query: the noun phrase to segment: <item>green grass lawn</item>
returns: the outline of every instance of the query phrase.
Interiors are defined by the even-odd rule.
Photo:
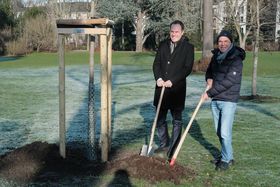
[[[177,162],[193,169],[198,174],[193,181],[182,181],[181,186],[264,186],[275,187],[280,186],[280,159],[279,155],[280,145],[280,109],[279,105],[280,85],[278,81],[280,77],[280,52],[269,53],[262,52],[259,59],[258,74],[258,95],[274,96],[274,100],[254,101],[239,101],[233,131],[233,146],[236,163],[228,172],[216,172],[213,165],[209,162],[220,147],[213,128],[211,112],[209,108],[209,102],[204,103],[199,112],[184,143],[178,158]],[[35,141],[46,141],[52,143],[58,141],[58,53],[34,53],[28,56],[15,58],[9,57],[0,57],[0,132],[1,152],[5,152]],[[114,125],[112,146],[116,146],[125,151],[137,153],[144,143],[144,127],[152,124],[154,116],[152,105],[154,82],[151,67],[154,57],[154,53],[113,52],[113,89],[112,94],[113,98],[113,125]],[[88,80],[88,52],[66,52],[66,108],[68,131],[67,141],[83,142],[86,126],[87,115],[86,115]],[[192,74],[188,79],[186,106],[184,114],[184,124],[187,124],[205,86],[203,74]],[[252,54],[247,52],[247,57],[244,63],[244,73],[241,91],[241,95],[250,95],[251,87],[252,61]],[[105,175],[98,178],[91,176],[81,179],[84,186],[106,186],[114,176]],[[133,186],[173,186],[171,182],[163,182],[152,185],[143,180],[131,179]],[[98,62],[98,53],[96,53],[96,90],[99,91],[100,68]],[[61,184],[68,186],[70,182],[61,180]],[[100,99],[96,98],[97,108],[100,103]],[[196,60],[200,57],[201,53],[196,53]],[[8,184],[0,184],[0,186],[8,186]]]
[[[27,56],[14,58],[10,57],[0,57],[0,68],[27,68],[25,67],[33,68],[50,67],[54,66],[58,66],[58,53],[33,53]],[[150,52],[140,53],[130,52],[126,52],[114,51],[112,59],[114,65],[138,65],[143,66],[150,67],[154,59],[154,53]],[[265,76],[278,75],[280,68],[280,52],[260,52],[259,58],[258,69],[258,75]],[[69,52],[66,52],[65,58],[66,60],[66,65],[72,65],[87,64],[89,61],[89,53],[86,51],[73,51]],[[246,76],[252,76],[253,60],[253,56],[252,52],[246,52],[246,58],[244,62],[244,67],[243,74]],[[98,64],[99,62],[99,52],[96,52],[95,59],[95,63]],[[195,59],[198,60],[201,56],[201,52],[196,52]]]
[[[19,57],[0,57],[0,68],[27,68],[25,67],[36,68],[49,67],[58,66],[58,53],[33,53],[27,56]],[[126,52],[121,52],[117,51],[113,53],[113,65],[149,65],[153,62],[154,54],[149,52],[144,53]],[[65,60],[66,65],[83,65],[89,63],[89,52],[85,51],[71,51],[65,53]],[[95,63],[98,64],[100,63],[99,58],[101,53],[97,52],[95,54]]]

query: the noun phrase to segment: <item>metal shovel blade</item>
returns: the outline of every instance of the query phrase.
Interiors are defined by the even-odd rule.
[[[150,146],[147,154],[147,156],[152,156],[154,154],[155,148],[151,146],[151,148]]]
[[[154,153],[155,148],[151,147],[148,148],[148,145],[143,145],[141,151],[140,152],[140,156],[152,156]]]
[[[141,151],[140,152],[140,156],[147,156],[148,154],[148,146],[147,145],[143,145]]]
[[[162,87],[162,88],[157,109],[154,121],[152,126],[152,130],[150,138],[149,146],[147,145],[143,145],[140,153],[141,156],[149,156],[153,155],[154,151],[152,144],[153,144],[154,135],[156,127],[157,119],[159,114],[159,110],[161,105],[162,100],[165,88],[166,87]]]

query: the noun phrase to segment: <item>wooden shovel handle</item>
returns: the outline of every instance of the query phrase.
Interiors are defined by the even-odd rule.
[[[184,132],[176,149],[172,157],[170,162],[170,166],[174,166],[175,162],[180,150],[185,139],[191,126],[194,119],[200,107],[204,101],[203,97],[201,96],[200,100],[190,120],[187,126],[187,127]],[[204,92],[206,92],[209,88],[208,86]]]
[[[162,101],[165,89],[164,85],[161,90],[161,92],[159,100],[157,107],[156,113],[153,124],[151,134],[149,145],[147,151],[148,149],[148,154],[150,151],[150,150],[152,147],[154,136],[155,131],[158,117]]]

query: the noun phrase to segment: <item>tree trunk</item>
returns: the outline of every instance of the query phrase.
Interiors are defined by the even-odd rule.
[[[95,11],[96,13],[95,8],[95,1],[93,0],[91,0],[90,6],[90,10],[89,19],[93,19],[95,15]],[[86,35],[87,41],[87,51],[91,50],[90,49],[90,35]]]
[[[253,67],[252,84],[252,96],[256,96],[257,94],[257,74],[258,56],[259,48],[260,30],[260,24],[259,5],[259,0],[256,0],[256,24],[255,41],[254,45],[253,60]]]
[[[124,20],[122,20],[122,34],[121,39],[122,43],[121,41],[122,45],[122,47],[121,47],[123,51],[125,49],[124,42]]]
[[[143,27],[144,13],[141,12],[141,10],[139,10],[137,15],[136,28],[136,52],[142,52],[143,48],[142,42],[144,33],[143,34],[144,30]]]
[[[246,46],[246,40],[250,32],[251,32],[252,26],[250,26],[246,29],[248,30],[244,32],[246,33],[241,33],[241,31],[239,23],[235,21],[235,28],[238,34],[239,40],[239,46],[243,49],[245,50]]]
[[[96,9],[95,2],[94,0],[91,0],[90,9],[90,16],[92,19],[95,15],[96,10],[94,9]]]
[[[210,58],[212,55],[211,51],[213,48],[213,9],[213,1],[211,0],[204,0],[203,3],[203,43],[202,58]]]
[[[243,38],[239,37],[240,39],[239,44],[240,42],[240,47],[245,50],[246,44],[246,38]]]

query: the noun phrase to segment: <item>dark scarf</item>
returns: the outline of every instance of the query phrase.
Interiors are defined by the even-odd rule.
[[[222,62],[226,57],[229,51],[233,48],[233,45],[232,42],[228,49],[224,52],[222,53],[220,50],[217,55],[216,60],[220,65]]]

